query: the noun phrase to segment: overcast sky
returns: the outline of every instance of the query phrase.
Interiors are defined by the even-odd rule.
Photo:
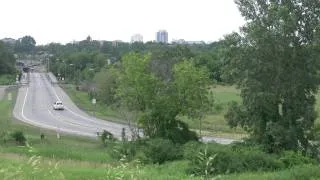
[[[117,40],[130,41],[131,36],[136,33],[143,35],[144,41],[154,40],[156,31],[160,29],[164,29],[168,31],[169,41],[173,39],[198,40],[211,41],[221,39],[224,35],[234,31],[238,31],[239,26],[243,25],[244,21],[239,12],[233,0],[1,0],[0,21],[0,39],[7,37],[15,38],[16,39],[25,35],[30,35],[34,37],[38,44],[46,44],[52,42],[67,43],[75,40],[77,41],[85,39],[89,34],[94,40]]]

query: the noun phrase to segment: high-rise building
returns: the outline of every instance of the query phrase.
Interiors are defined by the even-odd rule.
[[[165,30],[159,30],[156,34],[156,41],[159,42],[164,43],[168,43],[168,32]]]
[[[140,34],[134,34],[131,38],[131,43],[138,42],[143,42],[143,36]]]

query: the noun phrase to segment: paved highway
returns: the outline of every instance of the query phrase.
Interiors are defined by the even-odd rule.
[[[75,105],[64,91],[57,85],[52,85],[48,79],[49,75],[46,73],[29,73],[29,85],[25,85],[20,87],[16,103],[13,114],[17,119],[30,124],[36,126],[61,132],[93,137],[97,137],[97,132],[101,132],[104,130],[111,132],[115,137],[120,138],[121,136],[122,128],[125,128],[128,135],[130,135],[129,127],[125,125],[107,121],[98,119],[88,115],[82,111]],[[224,144],[229,144],[234,140],[230,139],[211,137],[203,137],[203,141],[215,141]],[[64,103],[65,109],[64,111],[57,111],[53,110],[52,104],[59,99]],[[27,83],[27,78],[23,80]]]
[[[77,107],[60,87],[56,85],[52,85],[48,79],[46,73],[30,73],[30,81],[29,85],[20,87],[16,103],[13,114],[16,118],[22,121],[36,126],[53,130],[60,132],[70,133],[74,134],[94,137],[97,136],[97,132],[101,132],[104,130],[111,132],[114,136],[120,138],[122,129],[124,127],[129,134],[128,126],[111,122],[100,120],[90,116],[83,112]],[[53,110],[52,104],[59,99],[64,103],[65,109],[64,111],[57,111]]]

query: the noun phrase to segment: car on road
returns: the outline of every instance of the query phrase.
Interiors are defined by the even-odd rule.
[[[64,110],[64,106],[62,102],[63,101],[56,101],[53,105],[53,109],[56,110]]]

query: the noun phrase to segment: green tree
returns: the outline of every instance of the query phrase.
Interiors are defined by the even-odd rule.
[[[29,53],[33,52],[34,48],[35,50],[36,43],[35,39],[33,37],[29,36],[25,36],[21,38],[19,38],[16,42],[15,46],[15,50],[16,52],[25,53]]]
[[[285,149],[298,150],[306,152],[312,137],[311,131],[316,117],[316,113],[314,109],[315,102],[315,98],[320,80],[318,70],[320,68],[318,59],[320,51],[318,41],[320,25],[320,1],[316,0],[273,0],[267,1],[237,0],[236,2],[242,14],[248,22],[245,26],[241,28],[241,34],[234,33],[225,39],[229,44],[229,55],[230,73],[241,89],[242,105],[233,104],[226,116],[229,123],[232,127],[240,125],[251,133],[251,137],[259,143],[263,144],[267,151],[272,152],[276,152]]]
[[[149,137],[159,137],[171,139],[172,141],[182,143],[191,140],[196,140],[195,134],[189,131],[188,126],[177,118],[180,116],[186,116],[192,118],[199,118],[203,116],[205,109],[209,108],[208,91],[208,72],[203,68],[199,68],[195,67],[191,60],[186,59],[175,65],[173,69],[173,78],[169,81],[163,79],[151,71],[149,67],[151,62],[151,58],[150,54],[130,53],[122,58],[121,68],[118,72],[118,81],[117,96],[123,105],[132,111],[137,111],[140,115],[138,119],[140,124],[144,130],[144,134]]]
[[[117,85],[116,82],[116,73],[111,69],[105,69],[95,75],[94,80],[97,86],[97,91],[98,99],[105,104],[110,105],[114,104],[116,102],[116,98],[115,97]]]
[[[12,53],[8,51],[8,50],[1,41],[0,43],[0,74],[10,74],[15,72],[15,59]]]

